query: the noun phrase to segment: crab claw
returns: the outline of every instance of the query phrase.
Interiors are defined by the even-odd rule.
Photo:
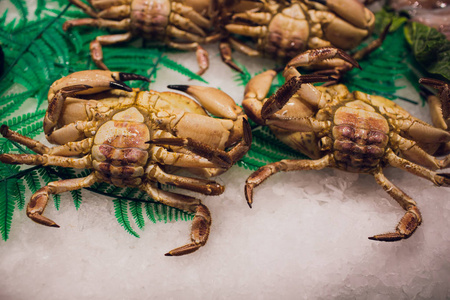
[[[233,120],[236,120],[238,116],[242,113],[242,109],[238,106],[230,96],[222,91],[215,88],[201,86],[181,85],[168,85],[168,89],[169,88],[182,91],[190,95],[200,102],[203,107],[211,113],[216,116]]]
[[[77,72],[71,74],[56,81],[50,88],[48,95],[49,102],[60,90],[68,87],[84,85],[92,87],[76,93],[77,94],[95,94],[110,89],[120,89],[126,91],[131,91],[133,90],[122,81],[137,80],[149,81],[149,79],[140,75],[130,73],[114,72],[102,70],[87,70],[83,71]]]
[[[324,61],[325,60],[335,58],[339,58],[349,63],[354,67],[361,69],[361,68],[357,61],[345,52],[337,48],[331,47],[323,47],[325,48],[312,49],[304,52],[298,55],[288,62],[286,68],[294,67],[307,66]]]
[[[322,75],[317,75],[314,74],[310,75],[305,75],[297,76],[293,77],[282,86],[278,90],[275,94],[270,97],[264,104],[261,110],[261,116],[263,119],[267,119],[282,108],[285,107],[284,106],[300,88],[302,84],[307,83],[311,83],[329,81],[330,77]]]

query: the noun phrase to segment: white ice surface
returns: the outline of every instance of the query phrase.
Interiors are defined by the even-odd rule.
[[[188,242],[190,223],[182,221],[156,224],[147,221],[145,230],[136,229],[141,237],[135,238],[124,231],[115,219],[112,200],[83,190],[83,202],[80,209],[76,210],[70,195],[62,195],[59,212],[50,204],[46,210],[46,215],[57,222],[62,228],[47,228],[29,221],[24,211],[15,211],[9,241],[0,243],[0,299],[255,299],[450,299],[450,201],[447,188],[437,188],[427,181],[397,169],[385,169],[387,177],[416,200],[422,213],[423,223],[410,239],[394,243],[381,243],[368,240],[368,236],[393,230],[405,211],[375,183],[371,176],[346,173],[334,170],[282,173],[276,175],[256,189],[253,209],[248,208],[243,194],[244,182],[251,172],[236,166],[216,179],[227,186],[225,193],[219,196],[198,196],[209,208],[213,217],[210,237],[206,246],[194,253],[183,257],[164,257],[167,251]],[[221,63],[215,46],[209,47],[211,67],[204,76],[211,86],[218,87],[228,93],[238,102],[242,101],[243,87],[238,87],[233,80],[234,73]],[[167,84],[196,84],[171,71],[159,74],[153,90],[164,91]],[[236,59],[247,66],[252,74],[264,67],[270,68],[274,64],[267,60],[250,58],[235,54]],[[397,101],[416,115],[428,121],[428,108]],[[177,54],[177,60],[196,71],[195,55],[191,53]],[[411,97],[418,101],[418,96],[412,93]]]

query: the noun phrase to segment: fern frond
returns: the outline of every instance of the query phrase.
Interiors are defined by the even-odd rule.
[[[76,210],[78,210],[80,208],[82,201],[81,190],[74,190],[69,192],[71,193],[73,199]]]
[[[115,212],[115,216],[121,226],[130,234],[138,238],[139,238],[139,236],[133,229],[129,221],[127,207],[128,209],[128,201],[124,200],[116,199],[113,200]]]
[[[23,101],[24,101],[33,95],[36,91],[34,90],[24,92],[15,94],[11,94],[7,96],[1,97],[0,98],[0,105],[3,105],[0,110],[0,119],[3,120],[5,119],[17,110],[22,105]]]
[[[25,190],[26,188],[22,179],[15,178],[13,179],[8,180],[8,184],[9,192],[12,198],[13,198],[16,205],[19,210],[23,210],[26,201],[25,196]]]
[[[14,211],[14,201],[10,195],[10,188],[9,181],[4,181],[0,186],[0,233],[2,236],[2,238],[5,242],[9,238],[9,234],[11,226],[12,219]]]
[[[69,48],[65,38],[61,32],[53,27],[47,30],[41,37],[42,41],[50,48],[51,48],[51,52],[54,57],[56,61],[62,64],[67,64],[69,61]]]
[[[32,171],[34,172],[30,172],[25,175],[24,178],[26,182],[28,187],[32,193],[34,193],[39,189],[41,188],[41,184],[39,180],[39,177],[36,171]]]
[[[136,224],[141,230],[144,229],[145,223],[145,221],[143,215],[143,204],[140,202],[134,201],[130,201],[130,211],[133,217]]]
[[[194,72],[190,70],[178,63],[170,59],[166,56],[162,56],[160,60],[160,64],[183,75],[188,77],[188,78],[202,82],[208,84],[208,82]]]
[[[17,8],[18,12],[21,17],[22,21],[23,19],[25,23],[26,22],[26,18],[28,15],[28,8],[25,0],[10,0],[11,3]]]
[[[37,6],[35,12],[35,16],[39,18],[41,14],[41,12],[45,9],[46,3],[46,1],[44,0],[37,0]]]
[[[154,208],[155,204],[153,203],[145,203],[145,208],[146,214],[149,219],[150,220],[154,223],[156,224],[156,220],[154,212]]]

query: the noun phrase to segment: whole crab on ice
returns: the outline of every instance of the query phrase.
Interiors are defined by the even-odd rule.
[[[434,126],[428,124],[412,116],[398,105],[382,97],[356,91],[351,93],[342,84],[325,87],[314,87],[309,83],[329,80],[326,76],[314,75],[300,75],[294,67],[329,58],[339,57],[358,67],[357,62],[342,51],[334,48],[323,48],[302,53],[287,65],[283,74],[287,81],[271,98],[265,98],[276,73],[273,69],[255,76],[247,85],[243,105],[248,116],[259,124],[269,126],[273,132],[281,141],[313,160],[282,160],[262,167],[248,177],[244,191],[250,207],[253,202],[253,190],[270,176],[280,171],[317,170],[329,167],[351,172],[366,173],[374,176],[377,182],[406,212],[394,232],[376,235],[369,239],[384,241],[395,241],[410,237],[423,220],[415,201],[386,178],[382,171],[384,167],[393,166],[426,179],[438,186],[450,186],[450,174],[435,172],[450,166],[450,98],[449,85],[441,81],[430,79],[422,79],[421,83],[437,88],[440,93],[440,101],[436,98],[429,102]],[[432,155],[446,155],[442,160]]]
[[[148,80],[144,77],[133,74],[95,70],[74,73],[55,82],[50,88],[48,109],[44,121],[44,131],[49,142],[60,145],[51,148],[11,130],[6,125],[2,125],[0,131],[3,137],[26,146],[38,154],[0,154],[0,162],[10,164],[48,165],[92,169],[91,174],[85,177],[51,182],[33,194],[27,208],[27,214],[33,221],[48,226],[59,227],[56,223],[43,215],[50,194],[56,194],[91,186],[98,182],[106,182],[117,186],[138,188],[160,203],[194,214],[191,233],[191,243],[172,250],[166,255],[181,255],[193,252],[205,244],[210,231],[211,217],[208,208],[197,198],[159,189],[158,183],[171,185],[208,195],[217,195],[223,193],[225,187],[211,180],[173,175],[173,169],[182,168],[205,177],[217,175],[227,170],[248,151],[251,141],[251,131],[242,109],[225,93],[214,88],[197,86],[177,85],[168,87],[184,91],[198,100],[202,105],[179,93],[134,90],[124,84],[125,80]],[[212,118],[207,111],[221,118]]]

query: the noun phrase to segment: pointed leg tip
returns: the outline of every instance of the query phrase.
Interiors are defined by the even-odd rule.
[[[169,252],[165,254],[165,256],[172,257],[173,255]]]
[[[50,227],[59,228],[61,227],[59,225],[55,223],[56,224],[50,225]]]

